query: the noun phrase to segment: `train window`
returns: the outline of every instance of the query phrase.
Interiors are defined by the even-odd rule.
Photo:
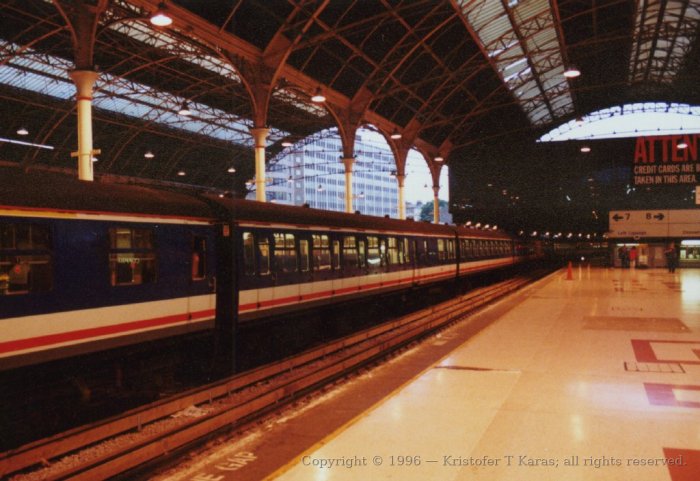
[[[437,251],[438,259],[443,261],[446,257],[446,253],[445,240],[443,239],[437,239]]]
[[[307,272],[310,270],[309,247],[309,241],[306,239],[301,239],[299,242],[299,254],[300,272]]]
[[[297,259],[295,245],[295,238],[294,234],[286,233],[274,233],[274,251],[275,265],[277,272],[288,273],[296,272]]]
[[[411,258],[409,248],[409,240],[404,238],[399,240],[399,260],[401,264],[407,264],[411,262]]]
[[[110,247],[109,260],[110,272],[110,282],[112,286],[123,285],[136,285],[154,283],[156,279],[156,257],[152,229],[144,228],[120,227],[113,227],[109,229]]]
[[[454,240],[451,240],[451,239],[446,241],[447,253],[447,259],[452,260],[456,259],[455,258],[455,247]]]
[[[259,259],[259,274],[264,276],[270,274],[270,246],[268,237],[264,235],[258,235],[257,238],[257,244]]]
[[[248,276],[252,276],[256,274],[255,265],[255,248],[254,237],[251,232],[243,232],[242,236],[243,242],[243,252],[244,274]]]
[[[358,266],[358,255],[356,239],[354,236],[345,236],[343,240],[343,268],[354,268]]]
[[[340,243],[337,239],[332,242],[332,261],[333,259],[332,265],[333,269],[339,269],[340,265]]]
[[[47,291],[52,288],[53,275],[52,270],[50,233],[48,227],[34,224],[0,224],[0,295],[27,294],[25,293]]]
[[[399,264],[399,253],[397,241],[396,237],[387,237],[387,257],[389,265],[395,265]]]
[[[199,236],[193,236],[191,266],[191,274],[193,280],[200,280],[206,278],[207,245],[207,241],[205,237]]]
[[[367,239],[367,261],[369,266],[380,266],[381,262],[381,258],[379,245],[379,241],[378,237],[370,236]]]
[[[366,242],[363,240],[358,240],[358,265],[361,269],[362,268],[366,267],[367,264],[366,259]]]
[[[312,244],[314,263],[314,270],[331,270],[331,257],[330,252],[329,239],[327,235],[312,235]]]

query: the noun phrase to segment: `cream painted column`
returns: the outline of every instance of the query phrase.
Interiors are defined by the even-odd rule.
[[[433,186],[434,198],[434,223],[437,223],[436,224],[440,222],[439,203],[439,198],[438,196],[440,188],[439,186]]]
[[[261,127],[250,129],[255,141],[255,174],[256,196],[256,200],[262,202],[266,202],[266,194],[265,190],[266,180],[265,150],[266,144],[266,140],[270,130],[271,129]]]
[[[92,104],[92,95],[95,82],[99,76],[97,72],[85,70],[75,70],[68,73],[76,86],[77,92],[78,142],[78,149],[77,153],[78,163],[78,176],[80,180],[90,181],[94,180],[92,156],[93,156],[93,139],[91,110]]]
[[[345,167],[345,212],[350,213],[354,213],[353,206],[353,200],[352,177],[353,167],[355,160],[353,157],[347,157],[342,159]]]
[[[398,184],[398,218],[402,220],[406,220],[405,199],[405,190],[404,186],[405,180],[405,174],[400,174],[396,176]]]

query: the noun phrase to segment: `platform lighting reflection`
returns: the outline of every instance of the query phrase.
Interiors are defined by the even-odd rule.
[[[472,225],[472,221],[467,221],[465,225],[467,226],[471,226]]]
[[[151,24],[155,26],[162,27],[168,26],[172,24],[173,20],[167,12],[167,7],[164,2],[158,4],[158,8],[155,13],[151,16],[150,20]]]
[[[537,231],[533,231],[531,235],[532,236],[534,237],[537,236],[538,232]]]
[[[480,228],[481,227],[481,223],[480,222],[475,225],[476,228]]]
[[[489,229],[490,227],[489,223],[488,225],[487,223],[485,226],[484,224],[484,229]]]

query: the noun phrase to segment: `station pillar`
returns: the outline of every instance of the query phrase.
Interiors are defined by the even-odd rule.
[[[350,213],[354,212],[353,207],[353,197],[352,180],[352,176],[353,168],[355,160],[353,157],[346,157],[342,159],[345,169],[345,212]]]
[[[265,150],[266,146],[266,140],[270,130],[269,128],[260,127],[250,129],[255,141],[255,174],[256,196],[256,200],[262,202],[266,202],[266,194],[265,190],[266,180]]]
[[[406,219],[405,200],[405,186],[404,188],[405,180],[405,174],[397,174],[396,179],[397,177],[398,189],[398,218],[402,220]]]
[[[438,186],[433,186],[434,198],[434,202],[433,200],[434,206],[433,205],[434,223],[438,224],[440,221],[439,204],[439,198],[438,196],[440,187]]]
[[[93,165],[92,158],[94,153],[93,148],[92,115],[91,116],[92,104],[92,96],[94,84],[99,76],[98,72],[86,70],[75,70],[68,73],[76,86],[77,94],[76,98],[77,102],[78,138],[78,150],[76,154],[78,161],[78,176],[80,180],[89,181],[94,181]]]

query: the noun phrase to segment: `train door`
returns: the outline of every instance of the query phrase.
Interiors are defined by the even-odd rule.
[[[212,236],[210,231],[197,231],[188,233],[189,255],[189,286],[187,300],[187,311],[190,319],[207,319],[210,327],[214,318],[216,300],[214,271],[215,259]]]
[[[298,279],[300,300],[310,298],[314,291],[314,274],[312,262],[312,247],[313,247],[311,235],[304,233],[299,233],[298,237],[299,269]]]
[[[238,242],[232,226],[228,223],[223,223],[214,226],[216,230],[216,248],[215,271],[216,277],[212,279],[215,288],[216,302],[215,351],[217,359],[216,365],[220,367],[222,374],[235,372],[236,368],[236,335],[238,323],[239,288],[238,281],[239,277],[236,267],[241,265],[241,260],[236,256]],[[213,262],[209,265],[214,266]]]

